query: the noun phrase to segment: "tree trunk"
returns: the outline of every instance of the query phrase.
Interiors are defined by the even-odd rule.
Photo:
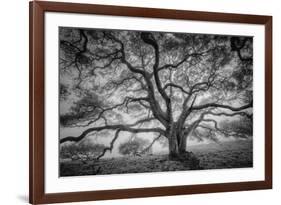
[[[186,149],[187,141],[187,135],[180,135],[174,134],[173,136],[172,134],[170,138],[169,136],[169,154],[170,158],[180,158],[184,156],[187,151]]]
[[[169,158],[172,159],[180,159],[185,156],[186,152],[186,148],[187,140],[188,133],[182,132],[183,128],[182,130],[177,124],[173,124],[170,126],[169,133],[168,141],[169,145]]]
[[[179,153],[181,154],[186,152],[186,147],[187,141],[186,143],[187,137],[185,136],[181,136],[180,140],[181,138],[180,142],[179,147]]]
[[[177,136],[175,135],[171,135],[168,140],[169,142],[168,141],[169,145],[169,158],[171,159],[175,159],[179,158],[180,153],[179,152],[179,148],[177,140]]]

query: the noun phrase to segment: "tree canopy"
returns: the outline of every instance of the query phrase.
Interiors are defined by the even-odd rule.
[[[135,133],[155,133],[155,138],[164,137],[168,140],[170,156],[175,156],[185,151],[187,138],[192,135],[196,136],[204,132],[213,133],[230,134],[238,136],[241,129],[225,129],[230,126],[221,126],[221,121],[227,117],[237,121],[242,117],[252,122],[252,115],[253,97],[252,90],[253,68],[253,42],[252,37],[197,34],[153,32],[68,28],[61,27],[59,30],[60,50],[60,125],[66,127],[79,127],[85,129],[77,136],[68,136],[60,139],[60,144],[69,141],[78,142],[89,135],[98,134],[106,129],[112,137],[110,145],[104,149],[103,155],[107,150],[112,150],[115,142],[122,132]]]

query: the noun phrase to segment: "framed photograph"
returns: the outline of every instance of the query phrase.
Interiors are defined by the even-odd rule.
[[[272,16],[267,16],[129,7],[34,1],[30,3],[30,203],[36,204],[143,197],[264,189],[272,188]]]

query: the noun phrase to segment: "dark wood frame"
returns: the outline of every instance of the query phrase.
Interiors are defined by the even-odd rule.
[[[29,202],[34,204],[64,202],[112,199],[159,196],[189,194],[219,192],[247,190],[262,189],[268,189],[272,188],[272,16],[249,15],[218,13],[191,11],[146,8],[126,7],[84,4],[49,2],[41,2],[35,1],[30,3],[29,7],[30,11],[30,33],[29,37],[30,47],[30,81],[30,106],[29,117],[30,127],[29,158],[30,162],[29,169]],[[259,24],[265,26],[265,147],[265,181],[260,181],[212,184],[158,187],[130,189],[108,190],[80,192],[62,193],[46,194],[44,191],[44,102],[45,95],[44,90],[44,13],[48,11],[53,12],[82,13],[87,14],[97,14],[119,16],[144,17],[171,19],[192,20],[218,22]]]

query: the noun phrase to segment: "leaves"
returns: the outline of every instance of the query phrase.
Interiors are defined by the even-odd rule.
[[[238,134],[233,136],[244,137],[244,135],[251,136],[252,136],[253,132],[253,123],[251,119],[243,117],[241,117],[238,119],[229,121],[225,121],[221,123],[222,130],[223,129],[228,131],[229,132],[233,132]]]
[[[84,119],[85,120],[89,120],[88,116],[89,117],[95,115],[96,115],[102,111],[103,104],[104,102],[100,100],[99,96],[92,92],[87,92],[82,98],[75,102],[68,113],[62,114],[60,116],[60,124],[63,126],[69,126]]]
[[[70,94],[70,92],[68,86],[64,84],[60,84],[59,87],[59,91],[60,99],[62,100],[66,100],[67,98]]]
[[[88,158],[89,159],[93,159],[100,154],[104,150],[105,146],[102,144],[93,144],[86,142],[87,143],[83,143],[75,144],[73,143],[69,145],[65,145],[60,147],[60,156],[63,160],[63,158],[80,159]]]
[[[132,139],[134,140],[130,140],[119,145],[119,152],[123,155],[135,155],[137,154],[145,148],[148,144],[149,143],[148,140],[145,140],[141,138],[136,137]]]

